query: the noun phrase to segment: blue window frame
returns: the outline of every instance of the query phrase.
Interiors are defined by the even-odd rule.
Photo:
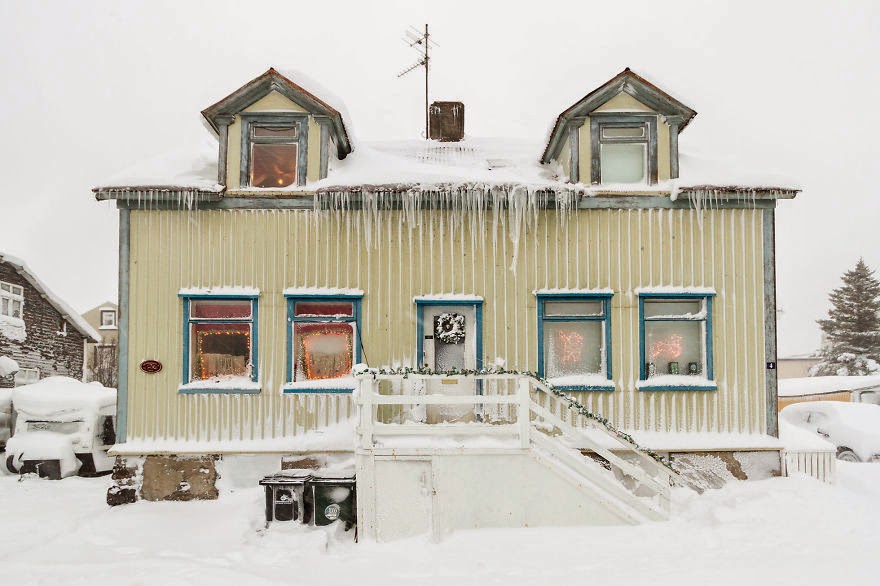
[[[685,293],[672,294],[662,293],[639,293],[639,304],[640,381],[637,386],[640,390],[649,391],[680,390],[709,391],[718,389],[714,379],[712,335],[712,305],[714,293]]]
[[[286,383],[282,389],[283,393],[352,393],[354,386],[351,377],[352,367],[361,361],[362,352],[361,333],[361,307],[362,295],[346,295],[300,294],[285,294],[288,310]]]
[[[261,392],[258,380],[258,302],[258,293],[248,294],[181,294],[183,309],[183,322],[182,384],[178,392],[182,394],[222,393],[255,394]]]
[[[538,331],[538,375],[547,379],[557,388],[564,390],[579,391],[595,390],[612,392],[615,388],[612,377],[610,303],[613,293],[537,293]]]

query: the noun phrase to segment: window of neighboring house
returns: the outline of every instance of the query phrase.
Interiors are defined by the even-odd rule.
[[[546,378],[556,387],[571,390],[615,390],[611,377],[610,301],[612,294],[538,294],[538,328],[539,376]]]
[[[19,319],[23,319],[23,312],[24,296],[23,287],[9,283],[0,281],[0,315]]]
[[[117,328],[117,314],[115,310],[101,310],[100,314],[100,318],[101,328]]]
[[[657,182],[657,159],[656,116],[635,114],[606,116],[596,114],[591,118],[592,176],[592,183],[611,184],[619,183],[626,184],[652,184]]]
[[[203,295],[192,296],[180,295],[183,299],[184,322],[183,384],[179,392],[237,392],[254,393],[260,390],[257,381],[257,295],[227,296]]]
[[[350,392],[355,386],[351,378],[352,368],[360,359],[359,327],[361,296],[341,296],[287,296],[290,328],[288,332],[288,362],[287,383],[284,387],[285,393],[304,392]]]
[[[241,180],[242,186],[265,188],[280,188],[305,183],[305,172],[308,123],[306,115],[290,114],[277,114],[269,115],[252,113],[242,115],[242,141]]]
[[[40,373],[39,369],[33,368],[20,368],[14,376],[14,384],[16,387],[34,383],[40,381]]]
[[[639,301],[640,329],[640,349],[641,363],[639,388],[643,390],[715,390],[712,341],[712,294],[640,294]]]

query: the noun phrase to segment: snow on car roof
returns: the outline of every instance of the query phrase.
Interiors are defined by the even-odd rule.
[[[780,413],[796,414],[811,411],[818,411],[833,419],[840,421],[850,428],[856,431],[880,436],[880,405],[865,403],[852,403],[836,401],[809,401],[790,405],[784,408]]]
[[[860,390],[876,387],[880,387],[880,376],[821,376],[819,377],[806,377],[782,379],[778,379],[778,397],[789,397]]]
[[[41,380],[35,383],[18,387],[13,390],[12,399],[15,410],[25,412],[30,416],[47,417],[58,417],[77,412],[91,412],[95,413],[104,408],[115,406],[117,396],[116,389],[107,388],[97,383],[84,383],[69,377],[53,376]]]

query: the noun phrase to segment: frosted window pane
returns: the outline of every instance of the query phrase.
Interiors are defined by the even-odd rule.
[[[344,377],[351,374],[353,358],[354,329],[352,323],[295,323],[293,327],[293,342],[295,354],[293,380],[312,380]]]
[[[646,181],[646,143],[623,143],[621,144],[601,144],[601,183],[637,183]]]
[[[644,306],[644,313],[645,317],[664,316],[696,316],[702,313],[702,300],[684,301],[677,301],[645,301]]]
[[[545,372],[547,377],[553,377],[599,373],[603,372],[602,347],[603,342],[602,321],[582,321],[580,322],[545,322],[544,327]]]
[[[353,304],[350,302],[318,302],[311,301],[307,302],[296,302],[294,312],[295,317],[306,316],[350,317],[353,316]]]
[[[547,301],[544,305],[544,314],[548,316],[601,316],[603,313],[602,302],[596,301]]]
[[[645,126],[633,127],[606,127],[608,126],[602,128],[602,134],[603,138],[637,138],[644,137],[645,133]]]
[[[257,126],[253,128],[253,137],[260,137],[291,138],[297,138],[297,129],[295,126],[287,127],[267,127]]]
[[[680,375],[689,374],[688,365],[695,362],[698,373],[702,373],[703,367],[703,322],[661,322],[645,322],[645,333],[646,363],[652,364],[656,375],[675,374],[676,366]],[[646,365],[649,379],[651,375],[651,367]]]
[[[251,185],[255,187],[284,187],[293,184],[296,180],[297,156],[297,145],[293,144],[253,144],[251,151]]]
[[[251,317],[252,302],[249,300],[193,300],[191,303],[191,318],[226,319],[247,319]]]

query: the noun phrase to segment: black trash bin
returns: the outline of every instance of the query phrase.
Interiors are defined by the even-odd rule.
[[[305,494],[306,508],[314,512],[313,519],[313,524],[317,526],[324,526],[338,521],[344,524],[346,530],[355,526],[357,521],[356,494],[356,480],[354,476],[344,475],[322,474],[318,473],[307,481]]]
[[[267,523],[274,521],[296,521],[306,524],[311,522],[311,510],[305,506],[305,500],[304,496],[306,484],[311,477],[311,470],[288,470],[264,477],[259,484],[265,487],[266,519]]]

